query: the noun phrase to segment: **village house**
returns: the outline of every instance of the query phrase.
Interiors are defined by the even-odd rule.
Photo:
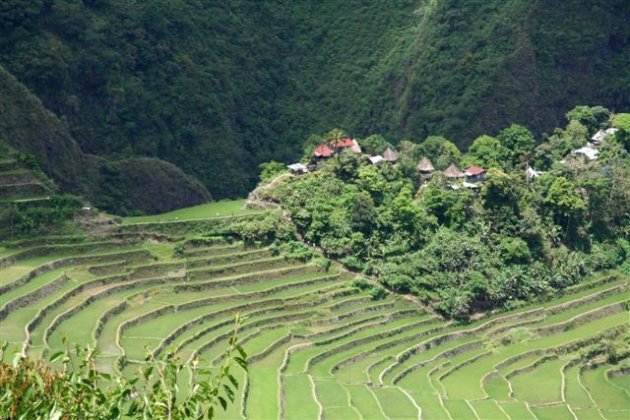
[[[425,157],[423,157],[419,162],[417,166],[417,168],[422,178],[427,178],[431,177],[435,169],[429,159]]]
[[[486,170],[484,168],[476,166],[471,166],[463,173],[466,177],[467,182],[472,183],[482,182],[485,177]]]
[[[587,158],[589,160],[594,160],[598,158],[599,152],[598,150],[592,147],[586,146],[581,148],[574,151],[573,154],[583,156]]]
[[[607,135],[605,131],[603,130],[599,130],[591,137],[590,142],[591,144],[596,145],[596,146],[600,144],[606,139]]]
[[[465,177],[465,175],[456,165],[452,164],[443,172],[446,177],[452,179],[460,179]]]
[[[350,149],[353,152],[357,154],[361,154],[362,152],[362,150],[356,139],[352,139],[352,145]]]
[[[290,171],[293,175],[301,175],[306,173],[309,172],[308,168],[304,165],[301,163],[296,163],[287,166]]]
[[[383,153],[382,158],[383,156],[383,160],[392,163],[396,162],[398,159],[398,155],[395,151],[388,147]]]
[[[618,130],[617,128],[609,128],[605,130],[598,130],[591,138],[589,142],[590,145],[594,146],[598,146],[600,145],[610,137],[615,134]]]
[[[326,159],[331,157],[334,155],[334,151],[327,145],[322,143],[315,148],[313,154],[315,158],[320,159]]]
[[[336,153],[340,153],[344,150],[349,149],[351,150],[354,145],[353,139],[351,138],[343,138],[336,141],[332,142],[331,143],[332,147]]]
[[[384,162],[384,158],[380,155],[375,155],[377,156],[370,156],[369,158],[370,162],[374,165],[378,165]]]

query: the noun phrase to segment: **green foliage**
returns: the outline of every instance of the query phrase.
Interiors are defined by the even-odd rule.
[[[361,147],[363,152],[370,155],[379,155],[383,153],[388,147],[391,147],[391,144],[387,142],[383,136],[376,134],[359,140],[359,144]]]
[[[580,218],[586,209],[586,204],[580,195],[575,184],[563,177],[558,177],[553,180],[545,195],[545,202],[561,224],[563,220],[569,221],[576,220]]]
[[[472,199],[472,194],[466,191],[462,192],[457,192],[443,187],[437,179],[426,185],[419,193],[420,202],[428,212],[437,218],[438,223],[451,227],[462,227],[471,211]]]
[[[474,165],[486,168],[502,168],[501,163],[507,152],[503,144],[495,138],[487,135],[483,135],[474,140],[471,146],[469,147],[466,161],[464,166],[469,166]]]
[[[457,147],[452,142],[441,136],[429,136],[423,142],[418,145],[416,154],[426,157],[432,161],[436,169],[442,170],[447,168],[451,164],[459,165],[460,161],[461,153]]]
[[[502,259],[506,264],[527,264],[531,258],[531,254],[527,244],[522,238],[502,238],[499,248],[499,252]]]
[[[412,293],[448,317],[464,320],[479,311],[516,308],[529,300],[550,295],[577,283],[592,272],[626,267],[628,223],[630,167],[623,151],[607,152],[596,162],[560,164],[553,156],[564,158],[556,142],[560,140],[570,146],[585,140],[586,128],[574,119],[565,129],[559,129],[538,147],[550,146],[554,151],[547,172],[538,178],[528,179],[521,164],[534,149],[534,137],[525,127],[513,125],[502,131],[497,139],[481,136],[464,157],[450,151],[454,145],[442,137],[430,137],[419,145],[406,141],[400,145],[401,158],[398,164],[373,165],[345,154],[329,160],[321,170],[276,186],[271,194],[290,215],[299,233],[309,244],[319,246],[328,257],[334,258],[351,269],[375,276],[387,288],[400,293]],[[482,183],[475,189],[467,188],[435,171],[431,179],[420,179],[413,163],[419,156],[427,156],[445,165],[455,160],[490,166]]]
[[[381,300],[385,298],[388,294],[386,290],[382,287],[371,283],[364,278],[358,278],[353,281],[352,285],[357,288],[363,291],[367,291],[370,296],[372,300]]]
[[[269,181],[278,175],[286,171],[286,165],[280,162],[270,161],[271,162],[266,162],[259,165],[260,171],[259,178],[261,182]]]
[[[626,113],[622,113],[620,114],[616,114],[613,118],[613,123],[615,127],[619,129],[620,133],[617,134],[617,137],[620,141],[626,150],[626,151],[630,152],[630,114]]]
[[[231,225],[231,229],[247,243],[252,244],[259,242],[267,244],[273,243],[276,239],[285,240],[293,237],[293,232],[289,224],[284,221],[281,214],[277,212],[272,212],[262,218],[248,219],[236,222]]]
[[[40,234],[53,231],[62,228],[65,222],[69,221],[82,206],[81,202],[77,197],[70,195],[54,195],[42,204],[37,203],[33,204],[28,202],[18,202],[4,206],[4,211],[0,212],[0,226],[8,230],[14,235],[29,235]]]
[[[333,173],[342,180],[350,180],[356,176],[356,172],[360,164],[360,156],[354,153],[348,151],[344,151],[333,158],[329,160],[325,168],[329,171]]]
[[[577,106],[570,111],[566,113],[566,119],[570,122],[574,121],[579,123],[586,128],[592,134],[602,127],[603,124],[607,122],[611,114],[609,110],[601,106],[596,106],[592,107],[586,106]]]
[[[317,255],[313,250],[306,246],[302,242],[296,241],[281,241],[280,246],[285,256],[290,259],[295,259],[304,262],[309,261]]]
[[[370,296],[372,300],[381,300],[385,298],[388,294],[386,290],[382,287],[378,286],[374,286],[369,292]]]
[[[186,253],[186,249],[184,245],[183,244],[179,244],[174,247],[174,251],[173,253],[175,257],[182,258],[184,257]]]
[[[562,121],[564,109],[584,99],[618,109],[628,105],[627,90],[629,45],[625,40],[626,0],[595,0],[586,7],[578,0],[563,1],[550,10],[547,4],[521,0],[497,3],[480,0],[425,2],[394,0],[387,2],[314,2],[310,1],[202,3],[179,0],[143,2],[115,0],[70,1],[66,0],[4,0],[0,9],[0,62],[66,124],[69,133],[86,152],[110,158],[155,157],[169,161],[200,180],[215,198],[244,196],[258,180],[253,168],[270,158],[287,163],[303,154],[298,140],[313,131],[323,132],[332,122],[358,137],[380,132],[392,141],[412,136],[420,139],[439,132],[463,147],[484,132],[496,132],[511,122],[527,121],[537,135]],[[601,109],[584,107],[569,114],[573,118],[600,121]],[[37,127],[23,136],[25,150],[37,150]],[[368,153],[382,153],[384,141],[363,144]],[[91,181],[87,176],[79,181],[83,187]],[[19,113],[24,121],[31,116]],[[441,167],[447,162],[433,162]]]
[[[118,373],[109,374],[98,371],[95,367],[97,353],[94,348],[77,346],[52,354],[49,363],[17,355],[12,362],[6,361],[6,343],[0,351],[0,410],[7,419],[30,418],[191,418],[212,418],[218,405],[224,409],[234,400],[239,383],[230,371],[235,364],[247,371],[247,355],[237,343],[237,333],[241,323],[237,316],[235,332],[230,339],[224,362],[218,371],[199,367],[195,360],[190,367],[189,391],[182,393],[178,385],[189,365],[167,355],[159,359],[150,354],[138,370],[137,376],[131,379]]]
[[[533,134],[526,128],[517,124],[513,124],[500,132],[497,138],[503,147],[504,154],[501,158],[505,165],[511,165],[511,167],[515,167],[521,162],[528,159],[526,158],[534,151],[535,141]]]

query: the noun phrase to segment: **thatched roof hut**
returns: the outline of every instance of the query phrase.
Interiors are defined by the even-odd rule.
[[[357,154],[361,154],[362,152],[362,150],[359,144],[355,139],[352,140],[352,145],[350,149],[355,153]]]
[[[395,151],[388,147],[383,153],[382,155],[384,160],[388,162],[394,162],[398,160],[398,155]]]
[[[417,166],[418,171],[422,172],[423,173],[427,173],[427,174],[432,172],[435,170],[431,162],[428,158],[424,157],[419,161],[419,162]]]
[[[449,178],[463,178],[465,175],[458,167],[453,164],[452,164],[444,171],[444,175]]]

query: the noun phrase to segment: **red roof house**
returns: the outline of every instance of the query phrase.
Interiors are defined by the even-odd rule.
[[[470,182],[473,182],[482,181],[485,175],[486,170],[484,168],[476,166],[470,166],[464,173],[467,178]]]
[[[465,175],[468,176],[472,176],[479,175],[485,173],[485,169],[481,167],[475,166],[471,166],[465,171]]]
[[[326,144],[319,144],[314,150],[314,156],[323,158],[327,158],[333,156],[334,152],[333,150],[329,148]]]
[[[338,141],[332,143],[332,147],[340,149],[352,147],[354,143],[352,138],[343,138],[339,140],[336,140]]]

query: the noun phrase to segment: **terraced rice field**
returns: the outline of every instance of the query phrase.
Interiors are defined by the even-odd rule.
[[[241,242],[222,239],[203,245],[177,238],[137,239],[126,241],[120,239],[75,243],[58,239],[55,244],[22,249],[3,248],[0,257],[0,340],[8,341],[13,349],[42,357],[64,346],[63,341],[94,344],[100,348],[99,367],[105,370],[121,369],[132,376],[148,351],[174,353],[185,360],[200,359],[205,365],[217,365],[227,344],[235,312],[247,317],[239,337],[250,358],[250,375],[240,374],[241,392],[237,400],[220,418],[286,419],[408,419],[630,419],[629,359],[614,366],[584,353],[605,338],[628,334],[630,287],[627,277],[601,277],[553,301],[486,318],[465,326],[448,323],[406,299],[392,295],[377,301],[352,286],[353,276],[334,264],[325,272],[314,263],[292,260],[265,247],[245,247]]]

